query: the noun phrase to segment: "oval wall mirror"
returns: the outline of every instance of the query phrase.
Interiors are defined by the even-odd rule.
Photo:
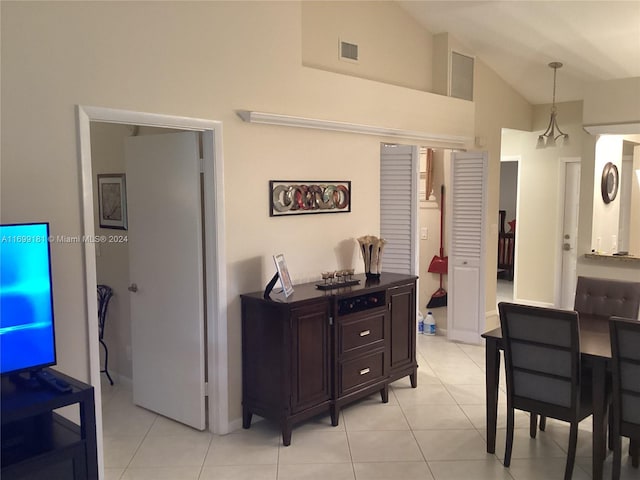
[[[603,200],[606,205],[615,199],[618,191],[619,175],[617,166],[611,162],[605,164],[603,169],[601,181],[601,191]]]

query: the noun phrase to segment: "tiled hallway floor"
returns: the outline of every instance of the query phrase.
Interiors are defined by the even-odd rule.
[[[408,377],[392,384],[388,404],[381,404],[378,394],[343,409],[338,427],[331,427],[328,415],[302,424],[294,428],[291,447],[283,447],[277,425],[265,421],[255,422],[250,430],[240,430],[223,437],[196,431],[133,405],[130,390],[119,386],[103,386],[104,443],[106,479],[147,480],[426,480],[494,480],[498,479],[541,480],[563,478],[569,428],[561,422],[549,420],[546,432],[540,432],[534,441],[528,437],[528,415],[517,413],[513,455],[510,469],[504,468],[501,462],[504,451],[506,396],[501,391],[496,455],[486,454],[485,437],[484,347],[452,343],[443,338],[418,335],[419,380],[417,389],[411,389]],[[577,460],[573,480],[591,479],[591,417],[580,424]],[[640,479],[640,471],[632,468],[626,454],[623,458],[623,480]],[[605,478],[611,478],[611,453],[605,465]]]

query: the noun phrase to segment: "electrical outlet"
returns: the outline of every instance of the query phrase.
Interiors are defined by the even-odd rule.
[[[426,228],[421,228],[420,233],[420,238],[423,240],[427,240],[428,238],[428,229]]]

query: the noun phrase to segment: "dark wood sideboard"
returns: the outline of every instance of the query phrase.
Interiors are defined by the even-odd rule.
[[[367,280],[363,274],[354,276],[362,282],[354,286],[325,291],[316,288],[316,283],[297,285],[291,297],[272,293],[269,299],[263,298],[263,291],[242,295],[243,427],[249,429],[253,413],[278,423],[281,427],[284,445],[290,445],[293,425],[324,412],[329,412],[333,426],[338,424],[340,408],[379,390],[383,402],[387,403],[389,383],[409,375],[413,388],[417,387],[416,337],[416,277],[383,272],[379,279]]]

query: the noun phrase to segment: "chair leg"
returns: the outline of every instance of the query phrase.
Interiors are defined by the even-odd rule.
[[[507,423],[506,440],[504,462],[504,467],[509,467],[512,453],[513,440],[514,434],[514,409],[508,406],[507,411]]]
[[[565,471],[565,480],[571,480],[574,467],[576,454],[577,444],[578,426],[578,422],[576,421],[571,423],[570,432],[569,445],[568,449],[566,466]]]
[[[540,431],[545,431],[546,425],[546,416],[542,415],[540,417],[539,427]]]
[[[614,426],[614,428],[611,432],[611,443],[613,443],[613,449],[612,472],[612,480],[619,480],[621,473],[622,440]]]
[[[635,468],[639,468],[640,460],[640,440],[636,439],[631,439],[629,447],[629,453],[632,459],[632,466]]]
[[[108,371],[108,349],[105,343],[102,339],[99,339],[99,341],[102,345],[104,347],[105,355],[105,359],[104,370],[101,370],[101,373],[105,373],[111,385],[115,384],[114,383]]]
[[[614,447],[613,436],[612,431],[613,433],[614,426],[613,409],[609,407],[608,424],[609,435],[608,440],[608,449],[613,452]]]
[[[534,439],[536,438],[538,423],[537,419],[538,415],[534,413],[530,413],[530,436],[533,440]]]

